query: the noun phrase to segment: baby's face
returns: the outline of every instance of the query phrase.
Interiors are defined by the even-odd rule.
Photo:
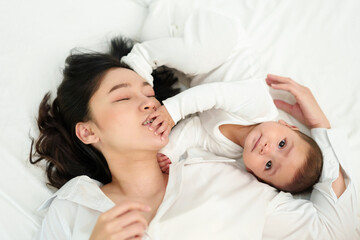
[[[270,184],[278,188],[280,188],[290,182],[293,178],[298,169],[302,166],[305,161],[309,146],[296,132],[291,126],[289,126],[284,122],[265,122],[258,125],[250,132],[245,141],[243,155],[243,159],[247,170],[265,182]]]

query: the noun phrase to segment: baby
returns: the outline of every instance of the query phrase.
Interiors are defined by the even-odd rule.
[[[253,174],[260,180],[280,190],[295,193],[302,192],[312,187],[319,179],[322,168],[322,152],[314,140],[301,132],[297,127],[288,124],[282,120],[277,122],[267,121],[255,124],[247,123],[245,118],[249,116],[246,111],[231,111],[231,108],[226,108],[227,112],[217,107],[181,121],[174,128],[169,137],[169,144],[161,150],[158,156],[159,165],[163,171],[168,171],[170,163],[178,161],[183,153],[190,147],[201,147],[222,156],[235,159],[242,159],[247,171]],[[299,103],[306,106],[301,110],[312,115],[311,110],[316,103],[310,91],[304,92],[306,88],[289,79],[268,74],[266,81],[275,88],[282,89],[292,88],[293,93]],[[161,128],[169,124],[173,126],[172,118],[166,109],[174,109],[169,103],[167,107],[166,99],[163,106],[150,115],[144,124],[148,124],[150,129],[156,134],[162,134]],[[256,104],[251,104],[246,98],[236,97],[235,93],[246,84],[228,83],[228,87],[234,90],[223,96],[225,103],[230,102],[237,103],[241,106],[246,103],[256,108]],[[179,93],[188,95],[188,102],[194,100],[193,105],[201,105],[196,97],[191,99],[190,95],[198,91],[202,91],[212,97],[211,84],[204,84]],[[243,121],[232,121],[235,119],[222,119],[222,115],[229,116],[233,114],[244,117]],[[276,100],[277,105],[283,108],[291,106],[281,101]],[[222,83],[214,83],[215,87],[222,92],[223,88]],[[293,111],[295,115],[306,114],[298,108]],[[315,121],[308,126],[316,127]],[[253,96],[255,103],[257,98]],[[311,105],[307,103],[311,99]],[[191,90],[191,94],[186,92]],[[234,106],[237,104],[229,104]]]
[[[153,69],[163,65],[179,70],[191,78],[191,88],[173,97],[163,101],[164,105],[151,114],[145,122],[154,133],[166,138],[173,126],[180,120],[191,114],[198,114],[179,123],[171,132],[169,144],[161,151],[164,155],[159,155],[159,159],[162,170],[167,171],[170,161],[178,161],[180,157],[189,147],[200,146],[218,155],[236,159],[242,158],[247,170],[252,173],[260,180],[282,190],[294,193],[306,190],[318,181],[322,167],[322,154],[317,144],[311,138],[300,132],[297,128],[282,121],[272,122],[279,114],[264,81],[264,77],[257,64],[258,60],[249,43],[246,32],[236,18],[218,10],[207,9],[191,13],[186,17],[182,28],[168,36],[150,36],[148,41],[136,44],[129,55],[120,59],[141,75],[152,85],[151,73]],[[295,82],[291,82],[275,76],[269,75],[265,81],[275,89],[289,90],[284,86],[299,86]],[[145,21],[152,26],[161,26],[156,17],[152,18],[153,14],[149,14],[150,18]],[[291,91],[293,95],[298,95],[298,100],[303,101],[303,95]],[[144,26],[143,32],[152,32]],[[285,106],[283,102],[277,101],[281,106]],[[316,126],[307,125],[311,128]]]

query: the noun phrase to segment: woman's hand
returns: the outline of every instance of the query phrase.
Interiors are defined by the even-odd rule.
[[[163,139],[163,140],[167,138],[172,128],[175,124],[172,118],[168,112],[165,106],[161,106],[154,112],[149,115],[145,123],[150,121],[153,120],[151,124],[150,126],[149,124],[149,130],[154,132],[155,135],[161,135],[161,139]]]
[[[129,239],[133,240],[137,239],[141,240],[143,236],[147,227],[147,222],[145,218],[141,213],[150,211],[150,207],[139,203],[133,202],[124,202],[123,204],[115,206],[111,209],[100,215],[98,219],[90,237],[90,240],[100,240],[113,239],[122,240]]]
[[[274,102],[277,107],[278,108],[288,113],[300,122],[304,124],[310,128],[330,128],[330,124],[328,120],[318,104],[316,100],[309,89],[297,83],[290,78],[284,77],[268,74],[266,79],[266,83],[274,89],[278,89],[287,91],[291,93],[296,99],[296,103],[292,105],[281,100],[275,99]]]
[[[169,174],[169,165],[171,164],[171,160],[165,155],[161,153],[158,153],[157,155],[157,159],[159,166],[163,173]]]

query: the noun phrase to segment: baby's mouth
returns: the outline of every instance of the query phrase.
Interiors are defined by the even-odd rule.
[[[260,136],[254,145],[252,151],[251,149],[251,153],[257,146],[262,136],[261,134]]]

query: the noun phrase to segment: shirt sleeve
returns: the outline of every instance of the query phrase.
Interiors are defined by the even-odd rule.
[[[151,84],[153,83],[153,79],[151,75],[153,69],[164,65],[168,67],[173,68],[190,75],[194,75],[208,72],[217,67],[227,59],[235,47],[240,42],[240,38],[246,36],[243,27],[239,24],[239,20],[229,16],[219,11],[206,9],[197,12],[189,16],[184,26],[184,31],[181,37],[169,37],[150,40],[135,44],[130,53],[120,60],[125,63]]]
[[[180,122],[171,130],[169,137],[169,141],[167,145],[159,151],[165,155],[170,159],[172,163],[178,162],[187,149],[193,147],[202,147],[204,144],[204,138],[206,134],[201,124],[200,120],[198,116],[193,116]]]
[[[163,103],[171,116],[175,123],[189,115],[197,112],[201,112],[212,109],[221,109],[239,116],[243,119],[250,122],[260,122],[275,118],[278,114],[278,110],[274,104],[264,80],[262,79],[248,79],[250,80],[245,80],[230,82],[220,82],[208,83],[196,86],[186,90],[170,98],[166,99]]]
[[[266,239],[355,239],[357,223],[356,213],[358,212],[356,189],[352,180],[350,170],[346,165],[344,160],[348,158],[345,144],[347,140],[343,133],[338,129],[314,129],[310,131],[317,142],[323,153],[324,161],[322,174],[319,182],[315,185],[311,194],[310,201],[298,199],[294,199],[291,194],[280,192],[270,203],[267,214],[267,219],[264,227],[263,238]],[[338,178],[339,167],[343,170],[346,186],[346,190],[338,199],[333,191],[331,183]]]
[[[71,236],[72,231],[71,227],[74,223],[73,222],[74,218],[70,216],[72,212],[73,214],[74,210],[76,210],[72,204],[68,201],[55,198],[52,202],[44,219],[40,230],[38,234],[36,239],[41,240],[45,240],[50,239],[57,240],[72,239],[72,234]]]

